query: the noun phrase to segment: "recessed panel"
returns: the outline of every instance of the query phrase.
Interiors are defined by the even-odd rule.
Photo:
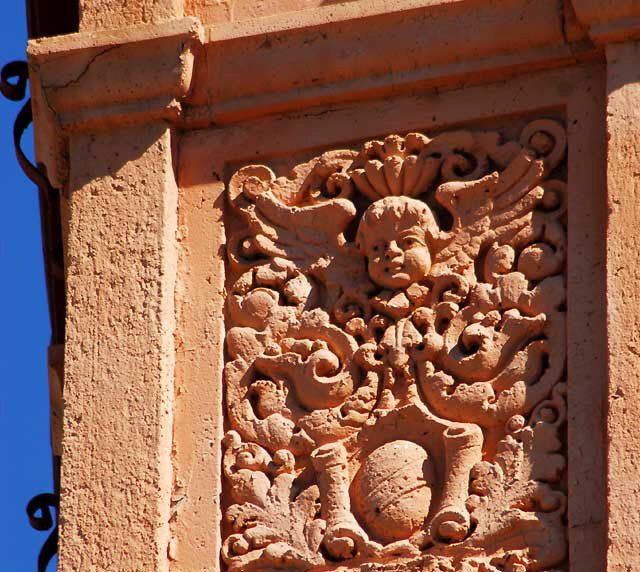
[[[560,120],[543,117],[518,127],[492,131],[477,129],[393,135],[325,152],[280,174],[286,159],[236,169],[228,183],[225,402],[222,557],[228,571],[273,570],[377,570],[500,571],[551,570],[566,561],[565,397],[566,135]]]

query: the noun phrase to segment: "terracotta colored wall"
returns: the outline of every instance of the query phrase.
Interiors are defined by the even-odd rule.
[[[82,0],[79,33],[29,42],[37,154],[55,185],[63,190],[68,309],[65,358],[60,570],[250,571],[258,569],[356,571],[624,571],[640,567],[633,549],[640,541],[636,476],[637,422],[635,293],[639,288],[635,250],[639,8],[632,2],[481,1],[321,2],[108,2]]]

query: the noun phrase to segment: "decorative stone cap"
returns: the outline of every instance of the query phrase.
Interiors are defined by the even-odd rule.
[[[105,123],[124,122],[176,117],[180,107],[179,103],[191,90],[195,52],[201,44],[202,30],[198,20],[190,18],[160,24],[140,26],[111,31],[84,33],[30,41],[28,51],[32,78],[37,78],[41,95],[55,114],[64,130],[98,126]]]

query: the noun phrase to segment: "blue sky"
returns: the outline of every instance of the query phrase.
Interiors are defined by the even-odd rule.
[[[13,121],[23,103],[0,99],[0,171],[2,179],[2,223],[0,227],[0,243],[3,255],[0,273],[0,299],[3,303],[3,326],[0,330],[0,371],[2,387],[0,391],[0,435],[2,450],[0,465],[0,488],[3,497],[0,507],[0,550],[3,572],[35,572],[38,552],[48,533],[30,529],[24,509],[30,497],[42,492],[51,492],[52,485],[48,417],[48,397],[46,351],[50,336],[42,260],[37,190],[22,173],[15,159],[12,138]],[[17,59],[25,59],[26,39],[25,0],[10,0],[3,5],[3,16],[0,20],[0,64]],[[29,131],[25,148],[32,157],[31,135]],[[55,570],[52,562],[48,570]]]

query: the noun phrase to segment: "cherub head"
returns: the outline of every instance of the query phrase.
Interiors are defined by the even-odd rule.
[[[372,203],[365,212],[359,224],[357,235],[357,243],[360,250],[368,259],[368,272],[372,280],[380,286],[393,290],[402,289],[424,278],[431,268],[431,259],[430,242],[438,232],[438,228],[430,208],[424,202],[404,196],[389,196]]]

